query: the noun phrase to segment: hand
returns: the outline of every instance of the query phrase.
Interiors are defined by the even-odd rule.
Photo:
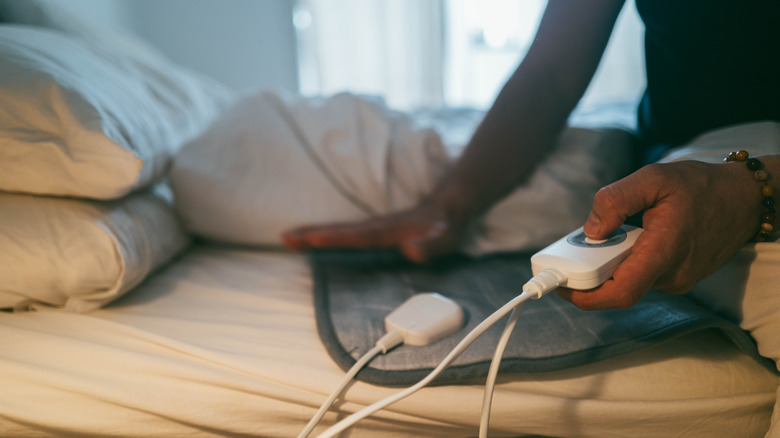
[[[643,223],[644,232],[639,236],[630,254],[613,274],[613,278],[590,292],[560,288],[557,295],[584,309],[626,308],[635,304],[651,289],[658,289],[666,293],[679,294],[689,291],[695,283],[711,273],[722,264],[755,233],[760,215],[760,197],[755,183],[743,166],[736,163],[710,164],[692,161],[650,165],[621,180],[603,188],[596,194],[593,207],[584,229],[586,236],[597,239],[604,238],[620,226],[626,218],[644,210]]]
[[[425,263],[437,257],[455,251],[459,245],[464,227],[448,216],[445,211],[430,202],[411,209],[388,215],[357,222],[328,224],[301,227],[283,233],[283,241],[287,247],[297,250],[324,248],[377,249],[397,249],[409,260],[419,263]]]

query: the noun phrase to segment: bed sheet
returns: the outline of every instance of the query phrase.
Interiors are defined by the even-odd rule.
[[[229,247],[199,245],[106,309],[87,314],[44,311],[0,314],[0,373],[5,377],[0,396],[0,435],[8,437],[49,436],[230,436],[295,437],[343,375],[318,340],[312,303],[310,274],[304,255]],[[530,375],[517,374],[501,376],[495,396],[490,436],[631,437],[655,436],[678,437],[721,436],[761,437],[768,429],[778,378],[714,332],[702,332],[673,340],[643,351],[573,369]],[[474,381],[428,388],[359,423],[349,437],[476,437],[484,382]],[[343,416],[399,390],[355,382],[316,432]]]

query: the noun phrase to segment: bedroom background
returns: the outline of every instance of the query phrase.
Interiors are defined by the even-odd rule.
[[[382,96],[390,107],[403,110],[463,107],[486,109],[524,54],[531,42],[546,0],[221,0],[161,0],[152,2],[132,0],[72,0],[67,3],[71,11],[137,35],[156,46],[175,61],[205,73],[239,91],[260,88],[280,88],[308,95],[330,95],[342,91]],[[624,103],[626,111],[631,111],[644,86],[642,43],[642,26],[632,2],[627,2],[597,74],[580,106],[581,111],[617,102]]]
[[[441,117],[451,123],[430,128],[373,100],[341,93],[330,99],[307,98],[346,90],[383,96],[391,106],[417,115],[469,113],[477,119],[526,49],[545,3],[541,1],[408,0],[0,0],[0,12],[23,12],[0,34],[0,120],[4,121],[0,163],[0,279],[0,317],[0,371],[6,378],[0,401],[0,436],[295,436],[344,375],[320,337],[317,308],[356,309],[350,298],[318,307],[322,282],[304,255],[279,250],[281,232],[305,221],[353,220],[404,208],[428,192],[450,163],[451,131],[469,132],[463,117]],[[743,348],[712,330],[679,337],[639,351],[535,377],[520,372],[498,383],[491,424],[496,436],[640,436],[650,430],[665,436],[765,436],[777,437],[780,409],[770,419],[777,396],[778,327],[778,249],[775,241],[746,246],[734,265],[692,295],[738,335],[755,338]],[[565,129],[554,152],[526,183],[494,208],[461,249],[475,255],[542,247],[582,224],[596,190],[633,166],[629,134],[619,129],[579,127]],[[434,386],[362,423],[352,437],[438,437],[475,436],[484,384]],[[629,1],[600,72],[579,114],[602,105],[631,120],[641,87],[641,26]],[[702,136],[670,159],[720,159],[738,140],[751,143],[751,154],[778,153],[780,129],[774,122],[740,126]],[[396,391],[360,381],[352,386],[337,409],[347,413]],[[175,62],[87,24],[95,22],[140,36]],[[271,88],[301,93],[251,92],[234,101],[233,93],[177,64],[202,72],[238,91]],[[451,290],[447,272],[440,285],[404,283],[394,291]],[[382,296],[378,314],[386,314],[401,301]],[[48,16],[34,7],[44,2],[63,9]],[[554,324],[567,341],[575,325]],[[491,292],[488,307],[509,299]],[[545,322],[574,321],[556,313]],[[580,330],[597,343],[598,331]],[[630,323],[650,327],[624,313]],[[543,336],[542,346],[559,344]]]

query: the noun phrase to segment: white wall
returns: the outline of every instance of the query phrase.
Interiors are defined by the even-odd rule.
[[[298,79],[294,28],[292,22],[292,0],[160,0],[150,1],[130,0],[135,8],[135,29],[137,33],[158,47],[175,61],[195,68],[239,90],[261,87],[279,87],[294,91],[298,90]]]
[[[112,27],[134,33],[156,46],[174,61],[200,71],[238,90],[272,87],[298,91],[298,79],[295,35],[292,20],[293,0],[68,0],[67,8],[86,18],[96,19]]]

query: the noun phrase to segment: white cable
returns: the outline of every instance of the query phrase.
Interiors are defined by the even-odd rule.
[[[500,365],[506,346],[522,310],[522,304],[513,309],[508,321],[498,343],[492,359],[485,386],[479,432],[479,438],[487,438],[488,433],[493,394],[494,389]]]
[[[380,340],[376,342],[376,345],[362,356],[350,369],[333,392],[329,396],[309,422],[302,432],[298,436],[298,438],[307,438],[323,417],[335,401],[361,369],[370,361],[379,354],[383,354],[403,342],[403,336],[399,331],[394,330],[384,335]]]
[[[488,434],[493,395],[496,381],[501,362],[504,352],[521,312],[522,304],[514,308],[510,316],[498,342],[492,359],[485,386],[479,432],[479,438],[487,438]],[[533,292],[538,295],[532,298],[538,299],[563,283],[567,278],[557,270],[548,269],[541,272],[525,284],[523,288],[524,292]]]
[[[523,286],[523,293],[517,296],[486,318],[469,333],[464,338],[439,364],[432,372],[416,384],[360,410],[343,419],[320,434],[317,438],[331,438],[351,427],[361,420],[386,407],[413,394],[427,385],[437,377],[469,346],[480,336],[492,326],[513,310],[531,298],[537,299],[554,289],[564,282],[566,277],[556,270],[548,269],[541,272]]]

